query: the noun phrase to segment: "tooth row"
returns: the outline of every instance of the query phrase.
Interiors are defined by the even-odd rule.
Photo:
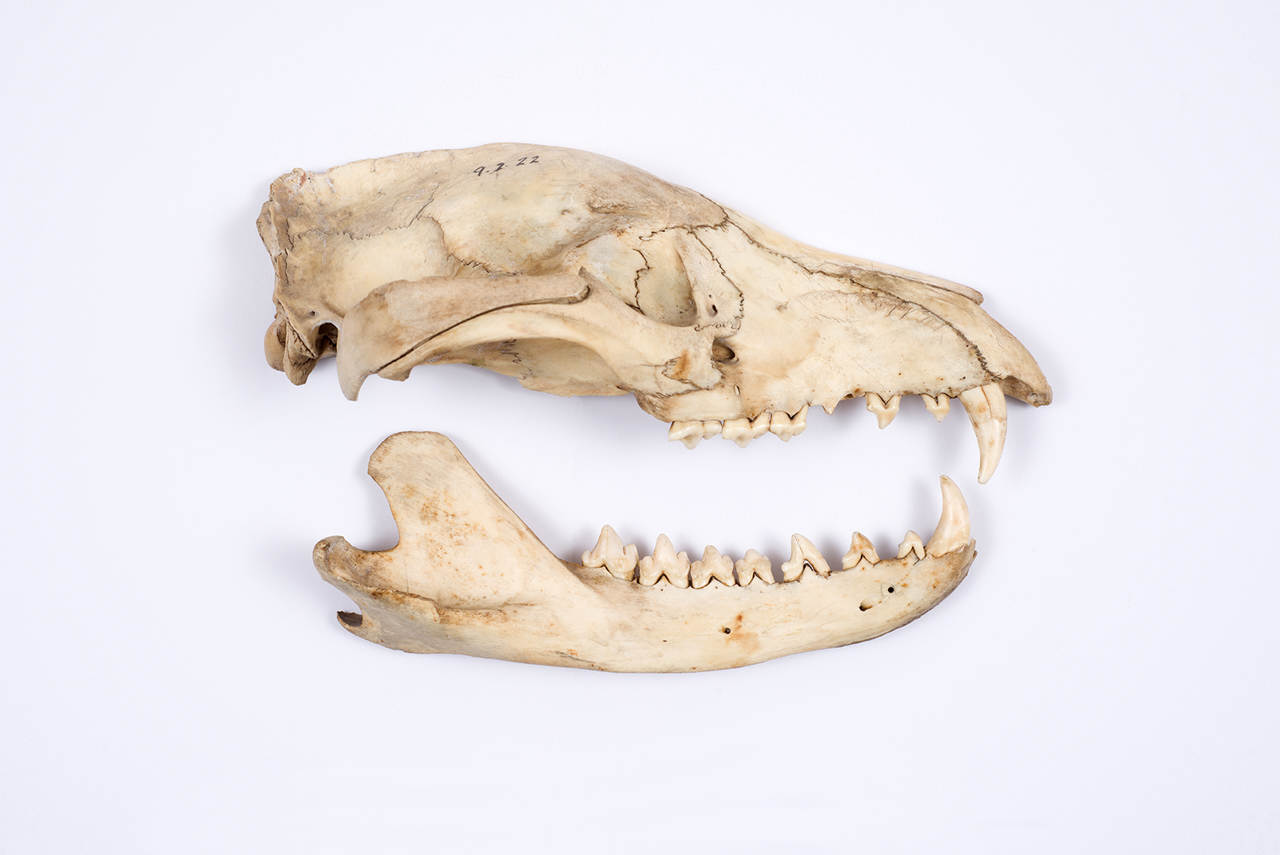
[[[808,405],[804,405],[794,416],[781,412],[765,412],[753,419],[739,418],[722,421],[715,420],[701,421],[678,421],[671,424],[668,436],[669,441],[681,441],[690,449],[696,447],[701,440],[720,435],[743,448],[751,441],[770,432],[786,442],[805,431]]]
[[[680,440],[690,449],[696,447],[701,440],[720,435],[744,448],[750,441],[771,432],[785,442],[806,430],[807,404],[794,415],[778,412],[765,412],[753,419],[741,418],[724,420],[678,421],[671,423],[668,436],[670,441]],[[992,383],[964,391],[959,396],[977,436],[980,453],[979,483],[987,483],[998,465],[1007,433],[1007,415],[1004,395],[999,385]],[[865,396],[867,409],[876,416],[879,428],[883,429],[891,423],[899,411],[901,396],[867,392]],[[932,395],[920,395],[928,411],[941,423],[950,409],[950,398],[945,394]],[[834,412],[837,401],[826,401],[823,406],[829,414]]]
[[[664,579],[674,587],[705,589],[713,580],[727,586],[749,586],[758,580],[764,584],[775,584],[771,560],[752,548],[736,563],[712,546],[706,547],[701,558],[691,562],[686,551],[677,552],[667,535],[659,535],[651,556],[639,557],[635,544],[624,545],[613,528],[605,524],[595,547],[582,555],[582,565],[591,568],[604,568],[617,579],[652,586]],[[937,529],[927,545],[917,533],[909,530],[897,551],[897,560],[910,559],[914,562],[962,549],[968,544],[970,531],[967,505],[955,483],[942,476],[943,509]],[[828,577],[833,571],[815,545],[801,534],[791,538],[791,556],[780,566],[782,583],[801,581],[809,577]],[[854,532],[848,552],[842,557],[841,570],[864,569],[880,562],[876,549],[864,535]]]

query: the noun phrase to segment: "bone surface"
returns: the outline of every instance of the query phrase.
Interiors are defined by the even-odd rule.
[[[804,408],[863,396],[884,427],[904,395],[930,396],[935,414],[951,396],[965,401],[983,450],[981,470],[988,479],[998,457],[997,436],[1004,424],[969,407],[993,399],[990,389],[1038,405],[1050,403],[1052,391],[1026,348],[980,308],[981,294],[943,279],[805,246],[701,195],[609,158],[567,149],[521,144],[494,144],[471,149],[432,151],[355,162],[323,172],[295,170],[274,182],[257,225],[274,263],[276,316],[266,335],[267,360],[296,383],[304,382],[318,359],[336,354],[341,388],[353,400],[368,375],[403,380],[418,364],[469,363],[516,377],[531,389],[567,395],[632,393],[644,410],[673,426],[668,435],[691,446],[718,433],[742,445],[769,432],[786,441],[804,430]]]
[[[396,548],[372,553],[354,548],[341,537],[330,537],[316,545],[313,558],[321,575],[359,604],[360,613],[339,612],[340,623],[354,634],[388,647],[417,653],[455,653],[533,663],[618,671],[697,671],[739,667],[798,652],[846,645],[873,638],[910,622],[938,604],[963,580],[975,556],[966,504],[954,484],[944,477],[942,518],[927,548],[913,535],[902,559],[880,559],[861,535],[853,537],[859,557],[845,556],[842,569],[832,569],[809,539],[796,535],[780,582],[774,579],[769,559],[753,549],[735,564],[712,546],[694,564],[664,536],[659,536],[652,556],[641,558],[607,525],[581,565],[556,558],[484,482],[447,438],[436,433],[401,433],[386,439],[371,457],[369,471],[385,493],[401,535]]]

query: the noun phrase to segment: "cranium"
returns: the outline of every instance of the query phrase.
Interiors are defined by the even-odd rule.
[[[879,636],[920,616],[946,597],[964,577],[975,555],[965,502],[954,484],[942,478],[943,512],[929,543],[909,531],[895,558],[880,559],[871,544],[857,532],[839,567],[831,567],[810,541],[797,534],[776,582],[770,561],[752,550],[736,564],[709,546],[695,562],[660,535],[653,555],[642,558],[606,525],[596,546],[577,563],[558,560],[490,489],[445,436],[432,433],[402,433],[389,438],[373,453],[369,470],[386,495],[401,534],[397,547],[384,552],[363,552],[336,536],[317,543],[313,557],[321,575],[358,603],[362,613],[338,613],[349,631],[386,646],[417,653],[458,653],[525,662],[619,671],[691,671],[738,667],[797,652],[845,645]]]
[[[1018,341],[981,309],[978,292],[944,280],[805,246],[706,198],[617,161],[584,152],[535,145],[497,144],[470,149],[409,154],[356,162],[321,173],[297,170],[274,181],[258,227],[274,261],[276,317],[265,338],[268,361],[302,384],[318,359],[336,353],[340,385],[352,400],[369,374],[403,380],[416,365],[463,361],[515,376],[528,388],[565,395],[632,393],[644,411],[672,424],[668,435],[689,445],[718,434],[743,444],[768,432],[787,439],[803,430],[810,405],[833,409],[842,399],[863,396],[883,428],[892,420],[902,395],[920,395],[940,420],[957,396],[973,421],[981,453],[979,481],[993,474],[1005,440],[1005,394],[1038,405],[1050,403],[1051,390],[1034,360]]]

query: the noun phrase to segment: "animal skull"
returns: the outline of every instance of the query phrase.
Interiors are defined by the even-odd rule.
[[[299,385],[319,359],[336,353],[341,388],[353,400],[369,374],[403,380],[416,365],[465,362],[517,377],[527,388],[564,395],[632,393],[644,411],[672,424],[668,435],[691,446],[717,433],[742,445],[768,432],[786,440],[802,431],[811,404],[831,410],[844,398],[863,396],[883,428],[893,419],[902,395],[921,395],[939,421],[958,397],[975,425],[981,456],[979,481],[986,482],[998,463],[1006,431],[1005,394],[1038,406],[1051,402],[1051,389],[1027,349],[980,308],[981,294],[948,281],[805,246],[709,199],[604,156],[547,146],[498,144],[469,149],[433,151],[356,162],[321,173],[296,170],[274,182],[257,225],[274,263],[276,316],[266,336],[267,360]]]
[[[445,436],[433,433],[401,433],[386,439],[371,457],[369,472],[382,487],[401,533],[397,547],[380,553],[355,549],[340,537],[327,538],[316,545],[313,558],[321,575],[360,605],[361,613],[338,613],[342,624],[354,634],[389,647],[418,653],[456,653],[534,663],[618,671],[694,671],[739,667],[802,651],[841,646],[873,638],[914,620],[946,597],[965,576],[975,556],[966,505],[957,487],[944,476],[942,517],[928,545],[910,531],[893,559],[880,559],[871,543],[857,533],[839,568],[831,567],[807,538],[793,536],[791,558],[781,565],[781,581],[775,580],[770,561],[753,550],[735,563],[711,546],[693,563],[661,535],[652,556],[641,557],[606,525],[596,546],[578,564],[557,559],[492,491]]]

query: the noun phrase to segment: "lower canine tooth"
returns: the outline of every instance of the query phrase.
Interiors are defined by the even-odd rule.
[[[900,395],[891,396],[887,399],[876,393],[867,392],[866,397],[866,408],[875,415],[880,429],[887,427],[893,420],[899,410],[900,402]]]
[[[922,394],[921,396],[928,411],[933,414],[936,420],[941,423],[950,410],[950,400],[948,396],[944,394],[933,396]]]
[[[714,546],[707,546],[701,559],[692,563],[690,569],[690,583],[692,588],[702,588],[707,586],[711,580],[715,579],[723,584],[730,586],[735,585],[734,572],[734,562],[726,556],[721,555]]]
[[[853,532],[850,549],[842,558],[842,569],[847,570],[854,569],[859,563],[864,561],[869,564],[875,564],[880,560],[873,544],[863,535],[859,532]]]
[[[898,559],[903,559],[910,555],[914,555],[917,561],[924,559],[926,551],[924,544],[920,536],[915,531],[908,530],[898,550]]]
[[[666,535],[658,535],[653,555],[640,558],[638,563],[639,573],[637,580],[640,584],[650,586],[656,584],[660,577],[665,576],[670,583],[677,587],[689,587],[689,560],[686,552],[681,552],[677,554],[671,541]]]
[[[830,567],[814,544],[802,535],[794,534],[791,543],[792,549],[790,559],[781,566],[784,582],[794,581],[800,578],[806,565],[810,567],[821,576],[828,576],[830,572]]]
[[[941,476],[941,482],[943,501],[943,507],[939,522],[932,537],[926,547],[926,553],[931,556],[940,556],[963,548],[968,544],[970,537],[970,520],[967,505],[957,485],[946,476]]]
[[[746,587],[753,583],[754,579],[758,578],[765,584],[774,584],[774,579],[770,559],[753,549],[749,549],[743,559],[736,561],[735,568],[739,586]]]
[[[1004,394],[999,385],[993,383],[967,390],[961,393],[959,397],[973,426],[978,442],[980,453],[979,483],[985,484],[994,473],[1000,460],[1007,432],[1007,415]]]
[[[669,441],[682,441],[687,448],[693,449],[702,440],[704,433],[703,421],[678,421],[671,424],[668,435]]]

